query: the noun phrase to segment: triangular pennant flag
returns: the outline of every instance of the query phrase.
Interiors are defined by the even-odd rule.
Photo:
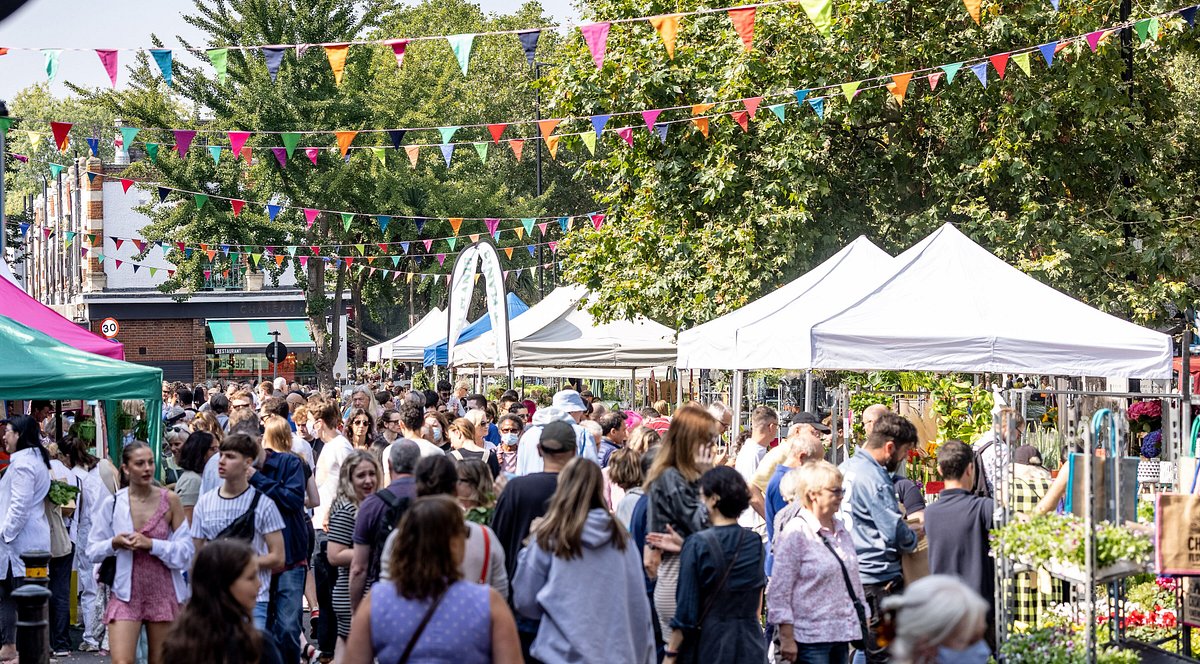
[[[495,218],[485,218],[485,224],[488,230],[489,234],[495,234],[499,225],[500,220]]]
[[[656,125],[655,131],[659,138],[661,143],[665,144],[670,125],[666,123]]]
[[[376,222],[379,227],[381,232],[385,232],[391,220],[391,216],[387,215],[376,215]]]
[[[610,118],[612,114],[605,114],[601,115],[597,115],[591,116],[591,123],[594,129],[596,137],[599,138],[603,130]]]
[[[478,142],[473,144],[480,158],[481,162],[486,163],[489,145],[485,142]]]
[[[383,42],[392,48],[394,56],[396,60],[398,68],[402,68],[406,50],[409,40],[407,39],[396,39]]]
[[[281,167],[286,167],[288,159],[288,154],[286,148],[276,147],[271,148],[271,149],[278,162]]]
[[[467,75],[472,48],[475,34],[460,34],[446,37],[449,44],[464,76]]]
[[[425,239],[427,240],[422,240],[422,244],[423,244],[427,252],[431,250],[432,245],[433,241],[432,239]]]
[[[137,239],[132,239],[133,242],[139,254],[144,253],[146,245],[146,241]]]
[[[110,49],[96,49],[97,54],[110,79],[113,88],[115,88],[118,74],[118,51]]]
[[[508,125],[506,124],[489,124],[488,127],[489,132],[493,138],[493,143],[498,143],[505,130]]]
[[[208,200],[208,196],[204,194],[194,194],[194,201],[196,208],[198,211],[202,210]]]
[[[405,150],[410,161],[412,167],[416,168],[418,162],[419,154],[419,146],[405,146]]]
[[[536,50],[540,36],[540,30],[526,30],[517,33],[529,66],[533,68],[536,55]]]
[[[776,115],[776,116],[781,122],[785,121],[786,109],[786,104],[776,104],[768,106],[769,110]]]
[[[505,253],[507,258],[512,259],[513,247],[507,247],[503,249]]]
[[[282,47],[264,47],[262,51],[265,59],[265,63],[272,83],[276,83],[277,75],[281,67],[283,57],[287,49]]]
[[[525,247],[532,258],[536,255],[536,245],[528,245]],[[534,269],[536,268],[531,268],[531,273]]]
[[[373,154],[382,166],[386,167],[386,147],[372,147],[371,150]]]
[[[664,15],[651,17],[648,20],[655,30],[663,43],[667,52],[669,59],[674,59],[675,47],[681,15],[677,14]]]
[[[399,128],[398,130],[387,130],[393,149],[400,149],[402,141],[407,131]]]
[[[129,127],[121,127],[120,132],[122,136],[122,151],[126,154],[128,154],[130,148],[133,144],[135,138],[140,130],[139,128]]]
[[[151,278],[155,277],[158,268],[150,267],[149,269]]]
[[[1097,50],[1099,41],[1106,35],[1104,30],[1088,33],[1085,37],[1090,49],[1094,52]]]
[[[1048,68],[1052,66],[1058,42],[1053,42],[1041,45],[1038,48],[1046,62]]]
[[[477,243],[479,239],[480,235],[478,234],[469,234],[468,237],[471,243]]]
[[[548,223],[545,222],[537,224],[539,229],[541,236],[544,237],[547,231]]]
[[[602,67],[606,53],[606,46],[609,32],[612,24],[608,22],[601,22],[577,26],[582,34],[587,45],[595,65],[598,69]]]
[[[737,8],[728,10],[728,14],[735,30],[743,42],[746,51],[752,50],[754,35],[754,29],[756,17],[756,7],[751,7]]]
[[[977,25],[981,23],[981,16],[980,12],[981,0],[963,0],[965,6],[968,12]]]
[[[703,135],[706,139],[709,135],[709,129],[710,119],[706,117],[694,118],[692,121],[693,123]]]
[[[340,86],[348,54],[349,44],[336,44],[323,46],[335,80],[335,85]]]
[[[829,38],[832,24],[832,0],[801,0],[801,4],[821,36]]]
[[[42,136],[40,133],[32,131],[25,131],[25,134],[32,149],[39,149],[42,138]]]
[[[134,182],[134,180],[121,178],[120,180],[124,193],[127,193],[130,188]]]
[[[590,154],[594,156],[595,155],[596,137],[592,132],[583,132],[578,135],[587,148]]]
[[[903,105],[908,87],[913,75],[910,71],[909,73],[894,75],[891,82],[887,86],[889,91],[895,99],[898,105]]]
[[[559,227],[562,233],[566,233],[570,228],[571,224],[570,217],[565,216],[561,216],[558,220]]]
[[[749,114],[745,111],[737,111],[730,114],[731,118],[742,128],[743,132],[748,132],[749,120]]]
[[[290,132],[286,132],[280,136],[286,150],[286,154],[288,158],[291,158],[295,149],[296,148],[301,137],[300,133]]]
[[[291,245],[286,247],[286,250],[290,256],[295,257],[298,247],[293,245]]]
[[[442,138],[442,143],[449,143],[454,135],[460,127],[454,126],[448,127],[439,127],[438,130]]]
[[[590,216],[594,229],[599,230],[605,220],[606,214],[594,214]]]
[[[89,183],[93,182],[95,178],[98,174],[94,172],[90,171],[89,171],[85,174],[87,174]]]
[[[43,49],[42,51],[44,58],[44,67],[48,81],[53,81],[56,77],[59,64],[59,58],[61,54],[61,49]]]
[[[559,146],[562,136],[550,136],[545,139],[545,142],[550,153],[551,159],[556,159],[557,150]]]
[[[276,218],[282,209],[282,206],[278,205],[271,204],[267,204],[266,209],[268,214],[269,220],[273,222]]]
[[[235,217],[239,216],[245,204],[245,200],[234,199],[230,201],[232,207],[233,213]]]
[[[762,100],[762,96],[758,97],[744,98],[742,102],[748,113],[750,118],[753,119]]]
[[[987,88],[987,72],[988,62],[982,62],[977,64],[970,66],[971,71],[975,74],[984,88]]]
[[[862,81],[854,81],[856,82],[844,83],[839,86],[848,103],[852,102]]]
[[[113,237],[114,243],[114,250],[119,251],[121,247],[125,240],[122,238]]]
[[[1011,59],[1027,76],[1031,75],[1031,71],[1029,59],[1030,59],[1030,53],[1028,52],[1014,54]]]
[[[656,121],[662,111],[661,109],[655,109],[651,110],[642,111],[641,115],[646,125],[648,131],[654,132]]]
[[[308,260],[309,257],[305,256],[299,256],[297,260],[300,264],[302,269],[306,269]]]
[[[521,160],[522,156],[524,139],[509,139],[508,143],[517,161]]]
[[[197,132],[193,130],[173,130],[176,143],[175,147],[177,152],[181,158],[185,157]]]
[[[208,146],[208,150],[214,162],[214,165],[219,165],[220,156],[223,149],[220,145],[214,145],[212,146]]]
[[[1194,26],[1196,12],[1199,7],[1197,6],[1192,6],[1180,10],[1179,14],[1188,24],[1190,26]]]
[[[556,241],[550,241],[546,243],[552,253],[556,253],[558,242]]]
[[[235,155],[239,155],[243,147],[250,136],[250,132],[227,132],[231,147],[231,152]]]
[[[219,84],[223,85],[226,80],[228,57],[228,49],[224,48],[212,49],[207,50],[207,56],[216,73]]]
[[[274,257],[278,267],[282,267],[287,257],[281,254],[278,254]]]
[[[451,162],[453,152],[455,144],[453,143],[444,143],[439,146],[447,168],[449,167]]]
[[[84,139],[88,146],[92,156],[98,156],[99,138],[89,137]]]
[[[165,82],[169,87],[173,87],[172,59],[173,61],[172,51],[168,49],[151,49],[151,54]]]
[[[306,222],[306,227],[310,229],[313,225],[320,212],[318,209],[305,208],[303,211]]]
[[[252,148],[249,146],[245,146],[239,152],[240,156],[244,159],[247,165],[252,165]]]
[[[1156,16],[1150,19],[1149,35],[1151,40],[1158,40],[1160,33],[1160,23],[1159,18]]]
[[[348,232],[352,224],[353,220],[355,216],[353,213],[342,213],[341,216],[342,221],[344,230]],[[318,252],[316,247],[314,247],[314,255]]]
[[[27,234],[31,224],[23,222],[19,224],[21,235],[24,236]],[[97,252],[98,260],[103,260],[103,255],[98,253]]]
[[[532,234],[532,230],[535,222],[535,218],[522,218],[521,223],[526,233]]]
[[[548,139],[550,135],[561,121],[560,119],[549,119],[545,120],[540,120],[536,123],[538,124],[540,133],[543,139]]]
[[[935,90],[943,74],[942,72],[936,72],[928,75],[927,80],[929,84],[931,92]]]
[[[959,62],[957,63],[943,65],[940,67],[946,74],[947,80],[947,84],[952,84],[956,75],[964,63]]]
[[[10,117],[0,117],[0,134],[7,136],[7,134],[13,123],[14,119]]]
[[[1149,36],[1150,19],[1142,19],[1134,23],[1134,28],[1138,36],[1140,41],[1144,42],[1148,40]]]
[[[261,260],[261,254],[257,253],[251,253],[250,255],[253,263],[256,268]]]
[[[171,190],[165,187],[158,187],[157,192],[161,203],[165,203],[171,191]]]
[[[808,98],[807,102],[821,120],[824,116],[824,97]]]
[[[445,253],[437,253],[436,257],[440,266],[443,265],[447,257]],[[477,273],[476,276],[480,276]]]
[[[449,218],[448,221],[455,235],[459,233],[461,226],[463,222],[463,218]]]
[[[1005,74],[1005,70],[1011,54],[1009,53],[1003,53],[989,56],[989,60],[997,72],[999,77],[1003,79]]]
[[[58,148],[60,152],[64,152],[67,148],[69,144],[69,132],[73,123],[55,122],[50,122],[50,124],[55,144]]]
[[[633,146],[633,127],[626,127],[621,129],[617,132],[621,139],[623,139],[628,145]]]
[[[335,134],[339,150],[341,157],[345,158],[352,142],[358,133],[357,131],[334,131]]]
[[[123,264],[123,261],[119,259],[114,259],[115,267],[118,271],[120,269]]]
[[[355,244],[355,249],[359,252],[360,256],[365,255],[365,245],[363,244]]]
[[[317,165],[317,161],[319,153],[319,149],[315,147],[309,147],[305,149],[305,154],[310,160],[313,165]]]
[[[49,163],[48,166],[50,170],[52,177],[53,178],[57,179],[58,177],[67,166],[53,163]]]

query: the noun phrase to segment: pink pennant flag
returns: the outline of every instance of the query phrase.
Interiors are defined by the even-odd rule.
[[[316,166],[318,157],[319,149],[314,147],[305,148],[305,153],[312,163]]]
[[[633,127],[626,127],[621,129],[617,132],[620,137],[627,142],[628,145],[633,146],[633,136],[632,138],[633,131]]]
[[[173,130],[176,143],[176,148],[177,152],[181,158],[185,157],[197,132],[193,130]]]
[[[306,268],[309,257],[301,255],[297,257],[298,260],[302,268]]]
[[[484,220],[489,233],[490,235],[495,235],[500,222],[500,220],[495,218],[488,218]]]
[[[426,239],[422,241],[424,245],[427,252],[431,250],[431,248],[433,241],[432,239]]]
[[[250,136],[250,132],[231,131],[227,133],[231,146],[231,152],[235,155],[240,154],[243,147]]]
[[[96,49],[96,52],[109,77],[113,87],[115,88],[118,72],[118,51],[109,49]]]
[[[539,223],[537,225],[542,237],[546,236],[547,231],[548,223]]]
[[[931,92],[935,90],[940,81],[942,74],[941,72],[937,72],[932,74],[928,76],[928,81],[930,88]]]
[[[123,263],[124,262],[119,259],[114,259],[116,268],[118,271],[123,264]]]
[[[444,265],[444,263],[446,259],[446,254],[444,253],[440,253],[436,255],[436,257],[440,266]]]
[[[387,40],[383,43],[390,45],[396,58],[398,68],[402,68],[405,52],[409,41],[408,39]]]
[[[306,219],[307,228],[311,228],[320,212],[319,210],[306,208],[304,210],[304,215]]]
[[[603,224],[605,219],[606,214],[591,214],[591,220],[596,230],[599,230]]]
[[[547,245],[553,253],[556,253],[557,245],[558,247],[558,242],[556,241],[551,241],[547,243]]]
[[[755,117],[756,112],[762,100],[761,96],[748,98],[742,100],[744,106],[748,112],[751,119]]]
[[[1086,40],[1090,48],[1093,52],[1097,49],[1099,41],[1104,37],[1105,31],[1101,30],[1086,34]]]
[[[641,114],[648,130],[653,133],[655,130],[655,123],[662,111],[661,109],[643,111]]]
[[[607,40],[611,24],[607,22],[589,24],[578,26],[581,32],[589,49],[596,67],[601,69],[605,57]]]

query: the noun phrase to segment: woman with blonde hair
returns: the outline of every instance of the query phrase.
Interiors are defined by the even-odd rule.
[[[949,575],[931,575],[915,581],[901,594],[883,599],[881,607],[885,613],[892,612],[895,636],[889,649],[896,664],[986,664],[992,655],[984,638],[989,604],[973,590],[957,578]]]
[[[513,605],[524,617],[542,621],[529,653],[540,661],[593,663],[626,662],[633,664],[650,664],[656,661],[650,609],[638,556],[625,530],[606,508],[603,495],[603,479],[597,463],[579,457],[569,462],[562,471],[544,519],[532,531],[529,543],[521,552],[513,586]]]
[[[500,474],[499,462],[495,454],[484,448],[483,437],[487,434],[488,424],[483,411],[475,409],[468,412],[465,417],[455,419],[449,426],[449,435],[452,448],[450,455],[455,461],[478,460],[484,462],[489,468],[494,478]]]
[[[677,412],[647,474],[644,489],[648,499],[646,522],[646,532],[676,535],[683,539],[710,526],[708,512],[699,495],[698,480],[712,465],[718,433],[718,422],[701,407],[688,405]],[[656,579],[654,601],[663,635],[669,634],[676,607],[676,592],[680,562],[678,554],[647,544],[644,554],[644,562],[648,576]]]
[[[319,502],[319,495],[314,475],[311,468],[300,454],[296,453],[292,448],[293,436],[290,425],[284,417],[276,415],[272,415],[264,419],[263,446],[269,456],[273,454],[289,454],[301,460],[303,473],[305,481],[304,492],[304,508],[315,507]]]
[[[458,482],[456,492],[457,499],[464,510],[466,520],[483,525],[488,525],[495,510],[496,491],[492,473],[487,464],[477,460],[469,459],[457,463]]]
[[[201,411],[192,419],[191,426],[193,433],[198,431],[211,434],[216,439],[216,443],[218,447],[223,439],[224,431],[216,417],[211,411]]]
[[[353,537],[358,507],[366,497],[374,493],[382,476],[382,470],[375,456],[367,450],[354,450],[344,460],[341,467],[337,492],[328,517],[327,532],[328,536],[327,557],[330,565],[338,568],[337,580],[333,589],[333,607],[336,618],[338,636],[334,661],[341,662],[351,627],[352,610],[349,592],[349,579],[350,565],[353,560]]]
[[[850,533],[835,516],[844,496],[842,473],[829,462],[822,460],[803,465],[787,473],[794,485],[794,496],[801,506],[792,517],[777,523],[771,584],[767,594],[768,621],[777,626],[776,650],[786,662],[843,664],[848,660],[850,642],[864,638],[869,614],[860,578],[856,550]]]
[[[640,425],[635,427],[631,430],[625,446],[634,451],[640,456],[646,453],[650,448],[661,444],[661,437],[659,433],[653,429]]]

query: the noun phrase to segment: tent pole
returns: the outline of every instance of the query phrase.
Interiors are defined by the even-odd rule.
[[[813,373],[811,369],[805,371],[805,386],[804,409],[807,412],[815,414],[814,406],[813,387],[814,384]]]
[[[55,442],[57,443],[61,442],[63,438],[62,423],[62,404],[61,400],[55,400]]]
[[[741,432],[742,416],[742,399],[744,372],[736,369],[733,373],[733,384],[731,388],[731,406],[733,413],[732,430],[730,443],[733,448]]]

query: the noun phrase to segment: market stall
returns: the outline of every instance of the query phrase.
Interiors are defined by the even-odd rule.
[[[5,278],[0,278],[0,316],[5,316],[42,332],[59,341],[78,349],[118,360],[124,359],[124,349],[122,344],[105,339],[72,322],[24,292],[15,282]]]
[[[367,353],[368,362],[381,362],[391,360],[401,362],[422,362],[424,358],[424,348],[445,337],[447,326],[447,315],[445,310],[435,307],[415,324],[402,334],[381,343],[369,347]]]

